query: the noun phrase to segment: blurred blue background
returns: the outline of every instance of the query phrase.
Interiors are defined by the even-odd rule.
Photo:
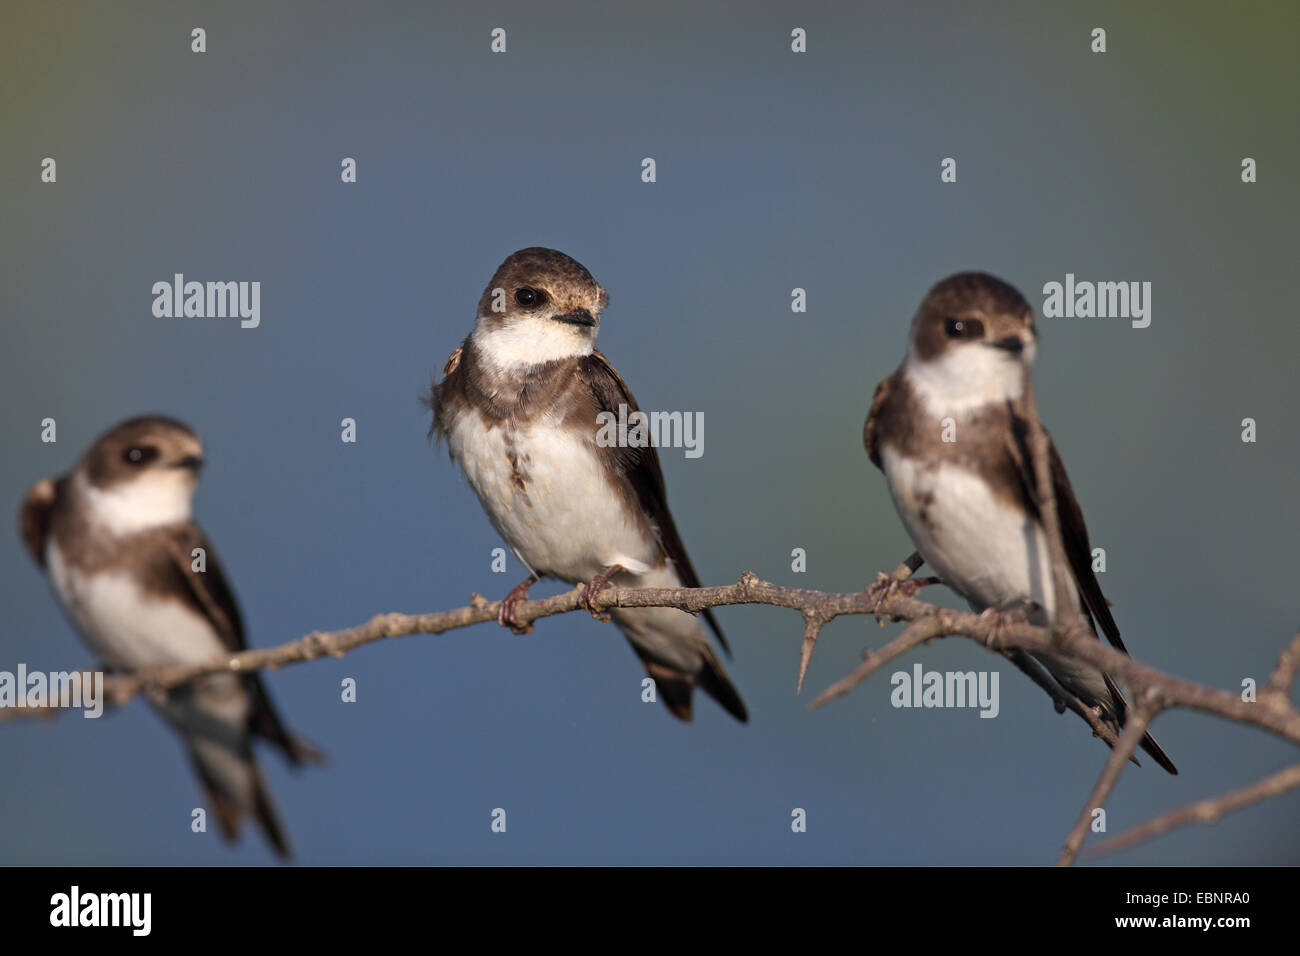
[[[36,478],[65,470],[99,432],[131,414],[163,411],[193,424],[210,457],[196,509],[226,563],[257,647],[359,623],[380,611],[432,611],[506,593],[524,570],[490,571],[497,539],[445,450],[432,449],[418,395],[471,327],[479,294],[501,259],[523,245],[552,245],[580,259],[611,294],[599,341],[646,407],[704,412],[705,455],[663,454],[671,505],[705,583],[731,582],[746,568],[778,583],[857,590],[912,550],[859,437],[874,385],[901,360],[909,317],[931,283],[957,269],[984,268],[1013,282],[1040,308],[1044,282],[1078,278],[1153,282],[1153,321],[1042,319],[1037,395],[1109,568],[1102,581],[1131,651],[1156,666],[1228,689],[1265,678],[1297,622],[1296,243],[1295,4],[1181,4],[1175,14],[1105,5],[722,4],[497,4],[488,12],[407,3],[6,3],[0,18],[0,256],[0,499],[15,507]],[[293,774],[268,750],[262,756],[300,863],[1045,863],[1053,860],[1108,751],[1024,678],[965,639],[940,641],[899,665],[1001,671],[1001,714],[891,708],[888,673],[811,715],[807,701],[900,627],[844,618],[825,630],[802,698],[793,694],[801,621],[772,607],[720,611],[736,655],[729,668],[753,715],[743,727],[702,697],[692,726],[639,699],[642,670],[616,629],[576,614],[544,621],[526,638],[492,626],[394,640],[267,677],[288,723],[331,752],[329,767]],[[110,717],[0,724],[0,863],[265,863],[273,858],[256,832],[233,849],[188,828],[199,790],[172,734],[141,701]],[[1112,834],[1172,807],[1243,784],[1295,760],[1295,749],[1256,731],[1180,711],[1154,726],[1182,776],[1130,767],[1109,805]],[[1298,793],[1108,858],[1117,863],[1299,863]],[[65,669],[93,664],[12,533],[0,548],[1,668]],[[231,319],[155,319],[150,288],[178,271],[195,280],[261,280],[262,326],[246,331]],[[1258,159],[1259,183],[1240,182],[1242,157]],[[958,159],[958,183],[939,183],[942,158]],[[489,31],[507,29],[507,54],[489,53]],[[1088,51],[1094,26],[1107,28],[1108,53]],[[358,183],[340,183],[342,158],[357,158]],[[40,443],[42,418],[58,420],[58,443]],[[341,418],[357,419],[358,443],[340,442]],[[508,833],[489,832],[494,807],[508,810]],[[640,182],[641,158],[657,159],[657,183]],[[1241,443],[1242,418],[1258,420],[1258,443]],[[808,53],[790,52],[793,27],[807,29]],[[58,183],[39,182],[45,156],[57,159]],[[340,702],[342,678],[358,680],[357,703]],[[207,53],[189,51],[194,26],[207,29]],[[808,312],[791,313],[792,288],[807,289]],[[791,833],[792,808],[807,809],[807,833]],[[807,573],[791,573],[794,547],[807,549]]]

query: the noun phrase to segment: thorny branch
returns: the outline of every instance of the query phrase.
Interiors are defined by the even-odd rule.
[[[879,649],[865,652],[861,666],[817,696],[811,708],[847,694],[869,675],[919,645],[936,638],[964,636],[1015,661],[1015,655],[1055,650],[1114,674],[1132,693],[1135,705],[1122,735],[1107,738],[1114,748],[1063,853],[1061,863],[1073,862],[1094,809],[1104,802],[1147,725],[1162,711],[1181,707],[1259,728],[1300,746],[1300,710],[1289,700],[1300,664],[1300,632],[1283,652],[1258,701],[1244,701],[1240,695],[1168,675],[1103,643],[1084,628],[1058,624],[1057,632],[1027,623],[997,624],[984,617],[940,607],[917,599],[904,587],[877,587],[854,593],[832,593],[779,586],[746,571],[735,584],[700,588],[632,589],[609,585],[597,596],[599,608],[674,607],[694,614],[711,607],[748,604],[766,605],[798,611],[805,623],[799,661],[802,673],[824,625],[841,616],[874,614],[909,623],[905,631]],[[212,674],[272,669],[326,656],[341,657],[354,649],[388,638],[418,634],[437,634],[496,619],[499,604],[475,594],[467,607],[425,614],[381,613],[362,625],[334,632],[316,631],[281,645],[224,656],[201,665],[166,667],[133,674],[107,676],[104,680],[105,704],[118,707],[140,694],[159,701],[167,690]],[[1210,820],[1239,807],[1300,786],[1300,767],[1293,767],[1255,785],[1168,815],[1102,844],[1100,850],[1116,849],[1189,822]],[[518,604],[516,615],[524,623],[577,609],[581,586],[557,595]],[[0,720],[30,715],[58,713],[58,708],[0,709]],[[921,563],[914,555],[887,577],[901,585]],[[1078,709],[1099,736],[1110,733],[1088,707]]]
[[[1300,764],[1294,764],[1251,785],[1228,793],[1216,798],[1206,799],[1160,816],[1146,823],[1098,843],[1090,852],[1100,854],[1119,850],[1185,825],[1197,822],[1211,824],[1225,814],[1300,786]]]

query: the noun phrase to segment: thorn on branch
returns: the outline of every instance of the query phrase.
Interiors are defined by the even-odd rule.
[[[1265,704],[1243,702],[1238,693],[1187,681],[1155,669],[1099,641],[1081,622],[1062,622],[1050,629],[1025,623],[1010,625],[994,641],[1000,651],[1048,691],[1058,712],[1068,708],[1083,718],[1097,735],[1114,748],[1088,808],[1097,805],[1097,792],[1103,800],[1141,739],[1137,730],[1161,711],[1176,707],[1213,715],[1300,744],[1300,712],[1289,699],[1300,668],[1300,632],[1292,638],[1260,696]],[[199,665],[106,676],[102,696],[107,707],[120,708],[137,695],[162,704],[169,690],[220,673],[252,673],[330,655],[336,658],[387,637],[443,633],[495,619],[496,605],[475,592],[469,606],[417,615],[382,613],[355,627],[331,632],[316,631],[273,647],[226,655]],[[697,614],[701,609],[736,604],[756,604],[798,610],[804,621],[798,688],[802,686],[822,626],[839,616],[873,613],[867,591],[838,594],[773,585],[746,570],[734,584],[710,588],[633,589],[613,587],[602,593],[609,607],[674,607]],[[810,710],[851,692],[854,687],[898,657],[937,638],[957,634],[978,641],[989,638],[989,624],[972,615],[892,593],[879,609],[909,623],[902,633],[877,650],[865,650],[861,664],[807,705]],[[1035,676],[1035,668],[1020,665],[1052,650],[1116,676],[1134,694],[1134,709],[1122,735],[1117,735],[1093,708]],[[1197,805],[1189,820],[1215,818],[1241,805],[1300,785],[1299,765],[1241,792],[1225,795],[1217,805]],[[520,617],[529,621],[577,609],[580,586],[567,593],[519,603]],[[67,708],[0,708],[0,721],[38,715],[51,718]],[[909,581],[923,561],[914,553],[888,576],[891,584]],[[1156,826],[1136,839],[1164,831]],[[1067,846],[1070,862],[1078,853]]]
[[[825,615],[813,609],[809,608],[803,612],[805,627],[801,646],[800,659],[797,681],[796,694],[801,693],[808,667],[821,629],[828,619]]]

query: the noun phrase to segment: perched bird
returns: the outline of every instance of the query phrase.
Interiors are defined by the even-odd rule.
[[[978,612],[1024,617],[1039,625],[1054,619],[1056,602],[1047,540],[1037,504],[1034,462],[1022,398],[1037,342],[1033,311],[1015,287],[984,273],[959,273],[932,287],[913,319],[907,354],[900,368],[878,385],[863,434],[869,459],[884,472],[894,505],[921,557]],[[1098,628],[1117,649],[1126,649],[1094,572],[1088,532],[1061,460],[1050,440],[1050,470],[1071,582],[1069,614],[1079,614],[1095,635]],[[1060,687],[1092,709],[1117,732],[1125,720],[1126,702],[1114,679],[1097,668],[1058,655],[1041,654],[1035,660]],[[1149,733],[1141,745],[1169,774],[1178,771]]]
[[[516,608],[536,580],[548,576],[575,584],[589,581],[582,598],[586,608],[608,581],[635,587],[694,587],[700,585],[668,508],[664,481],[655,447],[608,447],[598,441],[598,414],[638,411],[636,403],[623,379],[594,345],[607,294],[582,265],[559,251],[530,247],[510,255],[493,275],[480,301],[474,330],[449,358],[427,401],[434,413],[431,433],[446,441],[493,525],[531,574],[503,600],[498,620],[518,632],[528,631],[515,617]],[[658,695],[677,718],[691,720],[694,688],[697,684],[740,722],[747,719],[745,706],[717,658],[698,619],[675,608],[613,609],[608,611],[656,683]],[[725,641],[711,611],[703,616],[725,649]]]
[[[20,510],[21,537],[35,562],[45,570],[60,604],[92,650],[110,670],[132,672],[160,666],[197,664],[246,648],[244,628],[236,602],[214,551],[192,518],[191,507],[203,458],[201,441],[187,425],[159,416],[129,419],[100,436],[66,475],[41,480],[27,493]],[[288,842],[252,748],[252,737],[260,736],[279,747],[292,765],[321,759],[320,753],[285,730],[257,673],[217,675],[170,690],[156,709],[181,737],[225,838],[235,840],[245,815],[252,814],[279,855],[289,856]]]

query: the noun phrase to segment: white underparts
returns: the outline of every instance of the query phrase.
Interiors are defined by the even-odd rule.
[[[616,563],[638,574],[649,570],[657,560],[658,542],[646,535],[609,479],[592,437],[543,417],[524,430],[497,423],[491,427],[475,409],[459,414],[449,430],[450,451],[461,466],[498,532],[531,569],[573,581],[587,580]]]

